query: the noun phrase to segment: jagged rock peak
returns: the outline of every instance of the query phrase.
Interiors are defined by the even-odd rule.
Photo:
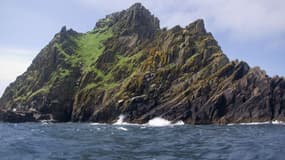
[[[151,14],[151,12],[147,9],[140,3],[136,3],[133,5],[128,9],[127,10],[125,17],[127,18],[127,24],[134,28],[131,29],[137,29],[142,31],[145,29],[153,31],[158,30],[160,29],[159,22],[158,18],[157,18]]]
[[[128,10],[141,10],[139,9],[148,10],[140,3],[138,2],[136,3],[131,6],[130,6]]]
[[[130,7],[126,10],[124,10],[120,12],[116,12],[112,14],[106,16],[105,18],[98,21],[95,28],[110,27],[112,26],[114,30],[122,35],[138,34],[140,37],[144,37],[149,38],[153,36],[155,32],[159,31],[160,29],[160,23],[158,18],[151,14],[151,12],[147,9],[140,3],[136,3]]]
[[[128,15],[132,17],[133,18],[136,18],[136,16],[140,16],[153,19],[156,20],[157,20],[157,24],[156,25],[158,26],[155,26],[159,28],[159,22],[157,18],[152,15],[150,11],[144,7],[141,3],[135,3],[126,10],[126,15]],[[135,20],[137,19],[133,19]]]
[[[56,37],[59,36],[64,37],[68,35],[75,35],[80,34],[71,28],[70,29],[66,29],[68,28],[64,25],[61,29],[60,31],[56,36]]]
[[[187,26],[186,25],[186,29],[190,31],[190,33],[196,34],[194,33],[199,33],[203,34],[207,32],[206,31],[204,21],[203,19],[199,19],[191,23]]]
[[[65,30],[67,30],[65,25],[61,28],[60,33],[63,33],[67,31]]]

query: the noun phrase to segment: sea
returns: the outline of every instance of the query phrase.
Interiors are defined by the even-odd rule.
[[[10,123],[0,123],[0,159],[3,160],[101,160],[229,160],[285,160],[285,124],[280,122],[253,123],[222,125],[189,125],[179,122],[174,124],[161,118],[157,118],[143,125],[125,123],[120,120],[114,124],[82,123],[51,123],[47,122],[37,123],[20,123],[16,124]]]

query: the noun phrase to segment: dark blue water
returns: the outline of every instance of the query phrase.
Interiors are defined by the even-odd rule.
[[[79,159],[83,160],[96,159],[104,159],[108,160],[117,159],[129,160],[138,159],[160,160],[177,159],[191,159],[195,160],[206,159],[237,159],[235,160],[258,159],[262,160],[271,159],[285,160],[285,125],[264,125],[242,126],[238,125],[234,126],[218,126],[214,125],[202,126],[193,126],[189,125],[165,127],[127,126],[98,125],[66,123],[64,124],[43,124],[39,123],[11,124],[0,123],[0,159],[7,159],[12,160],[25,159],[29,160],[36,159],[54,159],[58,160],[69,159]]]

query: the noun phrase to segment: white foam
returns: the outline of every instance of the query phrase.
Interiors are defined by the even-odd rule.
[[[265,122],[254,122],[244,123],[240,123],[240,125],[260,125],[269,124],[272,122],[267,121]]]
[[[125,116],[124,115],[120,115],[118,119],[113,125],[139,125],[137,124],[136,124],[124,122]]]
[[[94,126],[101,125],[107,125],[104,123],[90,123],[90,125]]]
[[[171,123],[173,122],[167,120],[160,117],[156,117],[150,120],[149,121],[147,124],[144,125],[148,126],[159,127],[167,126],[171,126],[184,125],[184,122],[183,121],[179,121],[175,123]]]
[[[185,124],[185,123],[181,120],[173,124],[176,125],[180,125],[178,126],[183,125]]]
[[[118,120],[116,120],[118,121],[113,124],[115,125],[122,125],[124,122],[123,121],[125,117],[124,115],[120,115]]]
[[[160,117],[155,117],[157,118],[154,118],[150,120],[149,121],[147,124],[147,125],[152,126],[159,126],[157,127],[163,126],[167,126],[171,125],[171,122],[167,120]]]
[[[117,129],[125,131],[128,131],[128,129],[123,127],[117,127]]]
[[[273,122],[272,120],[272,124],[285,125],[285,122],[283,121],[274,120]]]
[[[173,126],[184,125],[184,122],[182,121],[177,121],[176,123],[172,123],[172,122],[167,120],[160,117],[156,117],[148,121],[148,123],[142,124],[130,123],[124,122],[125,117],[124,115],[120,115],[118,119],[113,125],[127,125],[144,126],[149,126],[158,127],[169,126]]]
[[[272,124],[276,124],[281,125],[279,124],[285,125],[285,122],[281,121],[273,120],[275,121],[270,121],[260,122],[256,122],[242,123],[231,123],[227,125],[259,125]]]
[[[50,123],[45,122],[41,122],[41,125],[48,125]]]
[[[48,120],[41,120],[40,123],[41,121],[41,125],[49,125],[47,124],[52,123]]]

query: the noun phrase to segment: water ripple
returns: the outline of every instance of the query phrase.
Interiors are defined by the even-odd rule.
[[[244,126],[240,125],[226,126],[213,125],[203,126],[198,126],[186,125],[167,127],[157,127],[134,125],[109,125],[81,123],[70,123],[48,124],[43,125],[38,123],[12,124],[4,123],[0,123],[0,158],[12,160],[21,159],[82,159],[86,160],[93,159],[147,159],[151,160],[194,159],[227,159],[238,160],[243,159],[247,160],[260,159],[284,159],[285,153],[285,126],[268,124],[264,125]]]

